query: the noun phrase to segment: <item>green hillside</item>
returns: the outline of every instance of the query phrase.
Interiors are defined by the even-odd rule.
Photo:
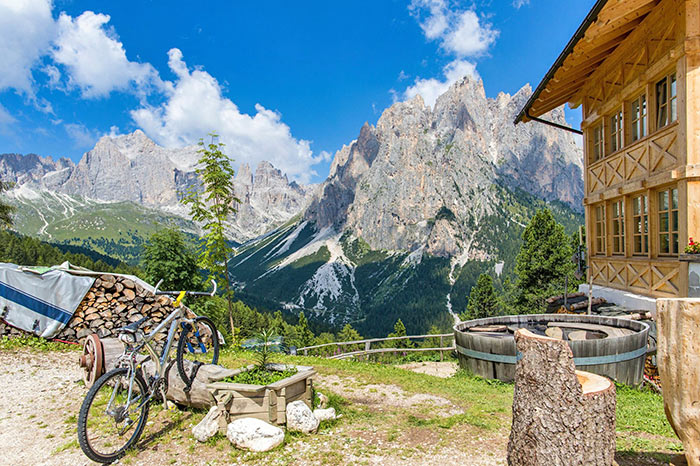
[[[390,332],[397,319],[401,318],[410,334],[424,333],[433,325],[443,330],[450,330],[453,320],[447,309],[447,296],[450,295],[453,310],[458,313],[464,310],[470,290],[481,272],[495,273],[495,265],[502,262],[501,278],[512,274],[524,227],[539,208],[548,207],[570,234],[583,222],[583,216],[560,203],[548,203],[524,192],[497,185],[491,185],[498,199],[494,214],[480,220],[474,244],[489,252],[493,259],[486,261],[468,261],[462,265],[452,263],[448,258],[430,256],[419,251],[373,251],[362,238],[355,238],[349,233],[320,231],[311,223],[295,219],[265,236],[242,246],[230,264],[230,272],[244,298],[257,303],[264,302],[297,311],[302,310],[311,318],[331,325],[335,330],[349,322],[365,336],[383,336]],[[453,266],[454,285],[450,285],[450,272]],[[441,217],[451,220],[450,212],[443,212]],[[342,257],[338,257],[338,250],[342,250]]]
[[[131,202],[102,203],[70,196],[42,191],[27,197],[15,196],[9,200],[17,209],[14,216],[14,228],[18,233],[39,238],[56,245],[77,246],[115,258],[134,265],[139,262],[144,241],[155,231],[166,226],[173,226],[193,235],[196,229],[193,223],[185,219],[156,210],[143,207]]]

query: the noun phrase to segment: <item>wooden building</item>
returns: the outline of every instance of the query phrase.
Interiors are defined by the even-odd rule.
[[[589,273],[594,284],[656,298],[695,296],[699,290],[694,287],[693,267],[682,254],[690,238],[700,234],[700,0],[599,0],[584,21],[516,119],[516,123],[534,120],[566,102],[573,108],[581,106],[584,145],[585,209]]]

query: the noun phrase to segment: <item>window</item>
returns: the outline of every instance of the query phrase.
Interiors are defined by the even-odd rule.
[[[613,247],[612,254],[625,254],[624,218],[624,202],[621,198],[620,200],[612,202],[611,206],[612,216],[612,243]]]
[[[656,83],[656,94],[657,128],[662,128],[677,119],[677,86],[675,74],[671,74]]]
[[[636,255],[644,255],[648,254],[648,199],[646,195],[642,195],[633,199],[633,253]]]
[[[631,126],[631,130],[632,141],[639,140],[647,135],[647,109],[646,94],[642,94],[636,99],[632,101],[630,105]]]
[[[603,126],[602,122],[593,128],[593,149],[594,161],[597,161],[603,158],[604,154],[604,135]]]
[[[623,145],[623,114],[621,109],[617,113],[613,114],[610,118],[610,149],[611,153],[617,151],[621,149]]]
[[[678,254],[679,250],[678,231],[678,190],[674,188],[658,192],[659,240],[659,255],[667,255]]]
[[[595,207],[595,253],[603,256],[606,252],[606,245],[605,206],[602,204]]]

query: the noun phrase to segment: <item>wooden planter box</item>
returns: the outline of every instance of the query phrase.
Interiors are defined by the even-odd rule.
[[[221,382],[209,383],[207,387],[221,409],[229,413],[229,422],[238,418],[249,417],[257,418],[270,423],[286,424],[286,410],[287,404],[297,400],[303,400],[311,409],[312,405],[312,379],[316,372],[311,366],[293,366],[297,368],[297,373],[292,376],[268,385],[257,385]],[[280,364],[267,364],[268,369],[282,371],[292,366]],[[252,365],[247,367],[240,369],[233,375],[252,369],[256,366]]]

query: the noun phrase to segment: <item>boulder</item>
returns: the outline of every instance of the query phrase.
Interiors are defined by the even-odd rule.
[[[316,431],[319,425],[319,421],[303,400],[297,400],[287,405],[286,410],[286,416],[287,430],[294,432],[311,433]]]
[[[200,442],[205,442],[218,433],[222,424],[221,420],[225,419],[225,413],[217,406],[212,406],[206,416],[197,425],[192,428],[192,433],[196,440]]]
[[[259,452],[263,452],[268,451],[282,444],[284,440],[284,431],[277,427],[256,418],[241,418],[232,422],[228,425],[226,435],[229,440],[236,448]]]
[[[326,409],[315,409],[313,412],[314,417],[320,422],[330,420],[335,420],[337,418],[335,409],[331,407]]]

